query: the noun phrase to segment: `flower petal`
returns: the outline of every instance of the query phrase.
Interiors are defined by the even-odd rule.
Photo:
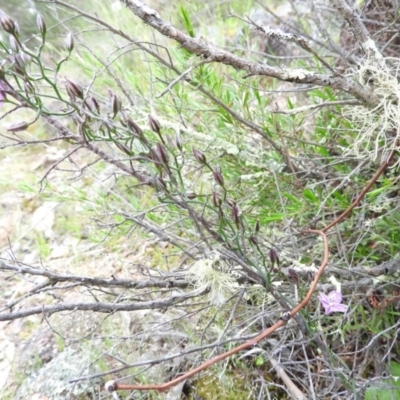
[[[330,314],[331,312],[331,305],[328,296],[327,297],[324,293],[320,292],[318,297],[320,302],[322,305],[325,311],[325,314]]]
[[[346,313],[348,309],[348,305],[342,304],[336,304],[331,306],[331,312],[337,312]]]
[[[328,297],[331,304],[340,304],[342,301],[342,294],[339,292],[337,291],[333,291],[329,293],[327,297]]]
[[[320,292],[318,298],[321,303],[329,303],[329,299],[324,293]]]

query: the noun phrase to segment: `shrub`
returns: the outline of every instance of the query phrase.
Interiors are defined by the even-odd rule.
[[[221,398],[248,396],[284,398],[356,398],[362,393],[398,396],[397,371],[400,358],[396,337],[399,284],[396,278],[398,244],[397,177],[398,155],[398,59],[392,56],[399,43],[390,27],[397,26],[397,7],[373,2],[351,7],[343,0],[331,0],[330,5],[305,2],[291,8],[285,4],[272,10],[258,3],[231,2],[230,6],[209,4],[169,5],[161,2],[153,8],[136,0],[86,5],[86,9],[57,0],[51,2],[63,30],[63,44],[43,14],[36,14],[36,32],[32,37],[18,28],[17,17],[0,13],[1,40],[0,104],[7,133],[2,134],[4,159],[30,160],[30,170],[38,158],[44,157],[35,170],[40,182],[14,176],[3,187],[37,194],[29,199],[38,223],[21,236],[12,232],[0,262],[0,270],[7,283],[0,317],[2,321],[26,320],[41,314],[59,342],[59,351],[82,349],[97,372],[82,364],[82,375],[70,380],[71,390],[65,397],[77,395],[77,382],[102,379],[105,390],[167,390],[179,384],[178,390],[217,398],[211,381],[197,373],[211,368],[225,380]],[[24,259],[24,238],[35,241],[37,254]],[[75,260],[58,256],[79,247]],[[370,20],[379,17],[379,30]],[[387,371],[393,378],[382,378]]]

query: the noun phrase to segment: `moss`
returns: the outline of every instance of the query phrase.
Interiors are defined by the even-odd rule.
[[[200,398],[206,400],[245,400],[249,399],[252,393],[251,385],[251,381],[247,380],[245,375],[234,373],[224,373],[224,375],[213,376],[207,375],[197,380],[194,385],[195,388],[192,394],[189,398],[191,400],[196,398]]]

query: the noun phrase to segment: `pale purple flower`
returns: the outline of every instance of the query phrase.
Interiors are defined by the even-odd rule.
[[[325,314],[329,314],[333,312],[340,312],[344,313],[348,310],[348,305],[342,304],[341,305],[342,299],[342,294],[335,290],[326,295],[324,293],[320,292],[318,298],[325,310]]]

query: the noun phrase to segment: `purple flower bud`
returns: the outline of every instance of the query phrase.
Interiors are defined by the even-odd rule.
[[[183,145],[181,137],[178,131],[175,136],[176,147],[181,151],[182,151]]]
[[[159,158],[164,165],[168,165],[168,156],[167,152],[165,148],[161,143],[157,143],[157,153],[159,157]]]
[[[236,206],[236,202],[229,198],[227,198],[226,201],[227,205],[232,208]]]
[[[172,149],[175,147],[175,144],[171,135],[166,135],[166,140],[168,144],[168,146],[171,150]]]
[[[250,242],[256,246],[258,246],[258,240],[256,236],[250,236],[249,239]]]
[[[66,78],[65,80],[66,82],[65,84],[67,92],[73,101],[75,97],[77,97],[83,100],[84,95],[83,90],[80,85]]]
[[[24,61],[19,53],[12,58],[12,59],[14,63],[13,68],[13,69],[17,74],[21,75],[25,75],[25,65]]]
[[[119,119],[122,126],[127,127],[127,120],[128,118],[124,110],[121,110],[120,113],[120,117]]]
[[[238,206],[234,206],[231,211],[232,217],[236,225],[239,226],[240,220],[241,211],[240,210]]]
[[[71,101],[75,101],[76,99],[76,98],[75,94],[71,91],[70,86],[66,84],[65,87],[66,85],[66,90],[69,97]]]
[[[199,150],[195,148],[192,149],[194,156],[199,163],[204,164],[206,163],[206,158],[204,154],[204,153]]]
[[[273,248],[272,247],[269,251],[269,258],[271,262],[272,265],[277,264],[279,267],[280,263],[279,257],[277,251]]]
[[[74,41],[72,32],[69,32],[67,36],[66,37],[65,42],[65,46],[68,52],[71,53],[73,51],[74,45]]]
[[[10,48],[13,52],[18,53],[20,48],[17,40],[14,36],[10,36],[9,38]]]
[[[115,117],[121,109],[122,105],[120,98],[115,94],[112,94],[111,99],[112,108],[113,112],[113,118],[115,118]]]
[[[39,30],[41,34],[43,39],[45,38],[46,33],[47,29],[44,17],[43,16],[41,13],[38,13],[37,16],[36,21],[38,29]]]
[[[7,131],[12,132],[17,132],[26,130],[29,127],[30,123],[25,122],[21,122],[19,123],[15,123],[8,127],[7,130]]]
[[[148,118],[149,125],[151,129],[152,130],[159,135],[160,135],[161,127],[159,123],[156,118],[150,114],[149,113]]]
[[[142,129],[130,118],[128,118],[127,121],[127,123],[129,127],[132,132],[137,134],[137,135],[141,136],[143,133]]]
[[[150,158],[155,164],[155,165],[159,167],[159,164],[162,164],[162,161],[156,147],[152,147],[150,150],[150,155],[149,153]]]
[[[197,194],[196,193],[192,191],[188,191],[187,193],[186,191],[186,197],[191,200],[195,199],[197,196]]]
[[[213,174],[215,180],[217,184],[221,186],[222,187],[224,187],[224,180],[222,174],[220,172],[214,171]]]
[[[222,204],[222,199],[220,195],[217,192],[213,191],[212,196],[212,201],[214,206],[220,208]]]
[[[131,155],[131,151],[130,150],[125,144],[117,142],[117,141],[114,142],[115,144],[120,150],[128,155]]]
[[[4,31],[12,35],[14,35],[16,32],[16,26],[14,21],[6,14],[1,10],[0,11],[0,25]]]
[[[24,82],[25,92],[30,95],[34,94],[35,92],[35,88],[32,83],[28,80]]]
[[[19,54],[23,63],[25,66],[31,63],[31,57],[27,54],[24,52],[20,52]]]
[[[97,112],[99,115],[100,113],[100,106],[97,100],[93,97],[91,97],[90,100],[91,103]]]

